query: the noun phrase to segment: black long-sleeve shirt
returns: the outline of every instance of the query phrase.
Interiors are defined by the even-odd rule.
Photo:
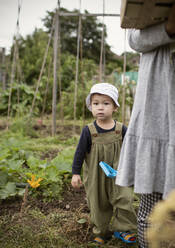
[[[72,167],[72,174],[79,174],[80,176],[82,166],[84,161],[85,155],[85,154],[90,152],[92,143],[90,131],[88,127],[89,126],[85,126],[82,131],[78,145],[75,153],[73,162]],[[115,124],[113,128],[108,130],[104,129],[103,129],[97,125],[96,121],[94,121],[94,124],[98,133],[104,133],[112,131],[115,131],[116,124],[116,120],[115,123]],[[127,128],[124,124],[122,127],[122,139],[123,139],[127,130]]]

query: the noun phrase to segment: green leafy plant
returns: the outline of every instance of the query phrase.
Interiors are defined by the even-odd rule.
[[[27,182],[32,176],[32,175],[36,175],[37,178],[42,178],[41,184],[38,190],[30,188],[30,194],[36,195],[40,195],[48,199],[59,198],[63,189],[65,175],[70,174],[71,170],[72,156],[73,158],[74,148],[64,149],[54,158],[50,161],[45,159],[43,160],[38,157],[32,152],[24,149],[26,141],[26,138],[18,139],[14,137],[10,137],[10,138],[2,141],[0,145],[0,199],[5,199],[9,198],[13,196],[23,196]]]

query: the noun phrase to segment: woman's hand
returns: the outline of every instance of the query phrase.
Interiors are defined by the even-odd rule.
[[[74,188],[78,188],[82,187],[83,184],[82,183],[80,175],[76,174],[75,173],[72,177],[71,183],[73,187]]]

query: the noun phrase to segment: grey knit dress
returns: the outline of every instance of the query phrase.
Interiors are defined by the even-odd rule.
[[[147,28],[143,30],[129,30],[128,35],[130,47],[141,53],[138,82],[131,118],[121,151],[116,180],[116,184],[123,186],[129,186],[134,185],[134,191],[141,194],[146,193],[159,192],[163,194],[164,199],[170,191],[175,188],[175,54],[173,54],[173,50],[175,39],[171,39],[167,34],[165,30],[165,24],[160,24],[155,26]]]

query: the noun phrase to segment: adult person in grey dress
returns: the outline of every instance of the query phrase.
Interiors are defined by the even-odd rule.
[[[148,244],[145,235],[148,225],[147,218],[154,205],[159,201],[166,198],[169,192],[175,189],[175,3],[172,8],[167,22],[140,30],[133,29],[128,31],[129,45],[135,50],[141,54],[138,81],[132,114],[126,135],[122,147],[116,180],[116,184],[123,186],[129,186],[134,185],[134,192],[141,194],[141,198],[138,215],[138,234],[139,246],[142,248],[147,248]]]

